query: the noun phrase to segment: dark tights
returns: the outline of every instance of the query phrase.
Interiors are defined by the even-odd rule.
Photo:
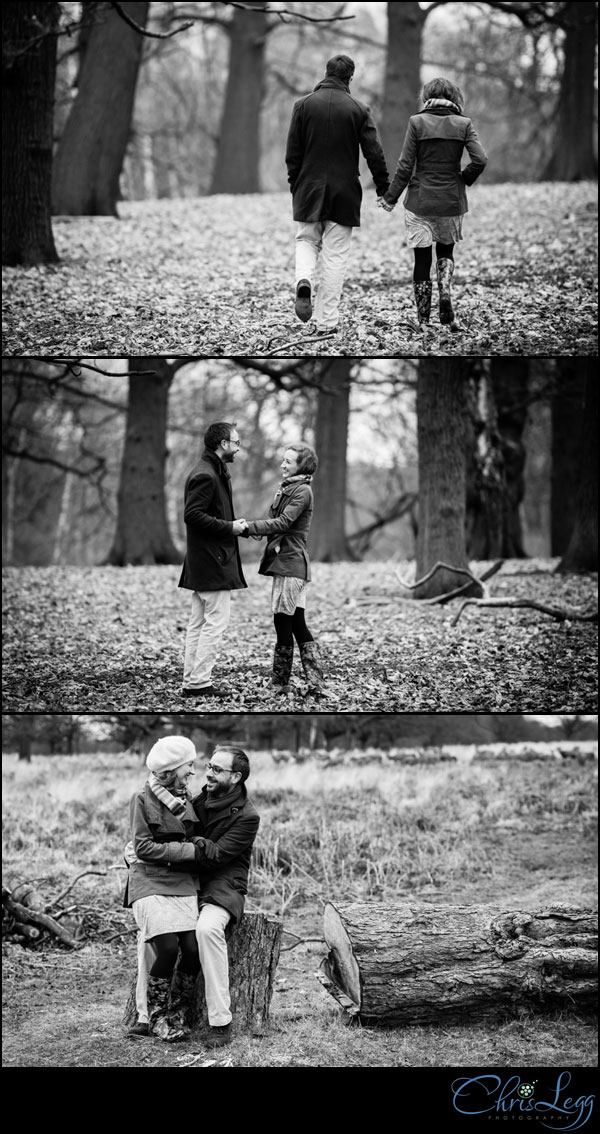
[[[314,640],[306,625],[305,618],[304,609],[300,608],[296,608],[293,615],[288,615],[280,613],[274,615],[274,623],[277,636],[277,645],[289,647],[294,645],[294,637],[299,645]]]
[[[178,971],[195,976],[201,970],[196,937],[193,931],[186,932],[161,934],[152,938],[151,943],[154,949],[156,956],[148,975],[155,977],[170,977],[174,970],[180,950],[181,958]]]
[[[415,260],[414,265],[413,280],[416,282],[428,281],[430,278],[430,274],[432,259],[432,246],[414,249]],[[453,253],[454,243],[446,245],[440,243],[436,243],[436,260],[447,258],[453,260]]]

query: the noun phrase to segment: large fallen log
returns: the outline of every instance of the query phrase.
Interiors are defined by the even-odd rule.
[[[227,935],[230,991],[234,1033],[261,1035],[267,1030],[276,969],[279,957],[283,924],[280,920],[258,913],[245,913],[235,929]],[[137,976],[133,980],[125,1010],[123,1022],[127,1027],[136,1022],[139,1016],[147,1018],[145,999],[145,979],[154,955],[150,945],[138,949],[138,959],[143,974],[139,988]],[[208,1023],[205,1000],[203,976],[200,972],[196,985],[193,1016],[193,1026],[203,1032]]]
[[[391,1025],[494,1020],[525,1007],[544,1013],[559,1007],[586,1010],[597,1003],[597,911],[561,906],[508,912],[489,906],[354,903],[346,905],[327,904],[324,913],[324,936],[330,952],[322,964],[319,980],[350,1014],[364,1021]]]

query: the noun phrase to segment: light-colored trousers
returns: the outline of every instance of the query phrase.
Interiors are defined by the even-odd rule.
[[[227,628],[230,620],[231,591],[192,591],[192,607],[186,634],[184,662],[183,685],[188,688],[195,688],[210,685],[213,667],[215,663],[223,635]]]
[[[313,317],[319,330],[333,329],[339,323],[339,304],[346,273],[346,269],[352,234],[352,227],[343,226],[332,221],[299,222],[296,237],[296,284],[302,279],[308,279],[314,289],[314,281],[319,254],[320,280],[313,309]]]
[[[200,959],[205,985],[205,996],[210,1026],[221,1026],[231,1022],[228,957],[225,930],[231,918],[230,913],[222,907],[206,903],[201,909],[196,930]],[[136,986],[136,1005],[139,1022],[148,1022],[147,995],[148,974],[154,961],[155,953],[151,943],[144,940],[142,934],[138,932],[137,949],[138,972]]]

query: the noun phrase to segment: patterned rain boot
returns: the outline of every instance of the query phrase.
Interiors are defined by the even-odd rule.
[[[171,982],[170,978],[148,976],[147,1000],[150,1034],[166,1042],[178,1042],[188,1038],[189,1033],[176,1022],[169,1021],[169,999]]]
[[[414,294],[417,311],[419,325],[428,325],[430,317],[432,294],[432,281],[423,281],[413,282]]]
[[[194,993],[197,979],[195,975],[183,973],[177,970],[174,975],[171,993],[171,1009],[169,1017],[172,1026],[177,1026],[185,1031],[188,1036],[192,1027]]]
[[[437,260],[436,268],[439,293],[439,315],[440,323],[444,325],[449,325],[452,331],[458,330],[454,318],[454,314],[451,297],[451,286],[454,270],[454,263],[452,259],[446,258],[442,258]]]
[[[271,688],[278,692],[285,693],[288,691],[293,662],[294,646],[282,646],[276,645],[274,650]]]
[[[318,696],[322,693],[325,676],[321,651],[317,642],[313,640],[303,643],[299,646],[302,665],[307,682],[309,693]]]

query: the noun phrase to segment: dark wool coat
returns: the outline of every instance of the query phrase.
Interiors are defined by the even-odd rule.
[[[260,574],[290,576],[311,581],[310,563],[307,547],[308,536],[314,507],[313,494],[309,484],[305,482],[293,482],[281,488],[281,495],[271,506],[268,519],[248,522],[248,535],[268,535],[269,539],[258,570]]]
[[[243,784],[240,800],[233,804],[224,803],[221,808],[205,807],[208,796],[206,785],[192,803],[199,820],[199,832],[205,841],[209,841],[218,847],[219,858],[208,859],[201,844],[196,850],[198,875],[200,883],[200,903],[215,904],[229,910],[235,923],[242,917],[251,859],[251,852],[260,822],[259,816]]]
[[[215,591],[245,588],[247,584],[243,574],[237,539],[233,534],[234,514],[230,476],[226,466],[214,452],[205,449],[200,460],[188,477],[184,492],[184,518],[187,533],[186,552],[179,587],[199,591]]]
[[[148,783],[143,789],[132,797],[130,804],[130,828],[134,851],[141,860],[130,865],[123,903],[127,908],[137,899],[151,895],[182,896],[195,895],[197,891],[195,849],[193,843],[187,841],[197,830],[195,822],[176,818],[171,812],[154,794]],[[170,866],[174,863],[178,864],[177,872],[173,873]]]
[[[487,164],[487,156],[469,119],[447,107],[437,107],[410,117],[402,150],[392,182],[384,197],[388,204],[395,204],[408,184],[408,192],[403,203],[405,208],[420,216],[459,216],[469,211],[465,186],[473,184]],[[472,160],[461,172],[461,157],[465,147]]]
[[[328,78],[318,84],[313,92],[295,103],[287,140],[286,157],[289,184],[293,195],[293,216],[296,221],[312,222],[329,220],[348,227],[359,227],[362,192],[359,176],[359,149],[363,153],[380,197],[388,189],[389,179],[384,153],[369,108],[351,95],[346,84],[337,79]]]

